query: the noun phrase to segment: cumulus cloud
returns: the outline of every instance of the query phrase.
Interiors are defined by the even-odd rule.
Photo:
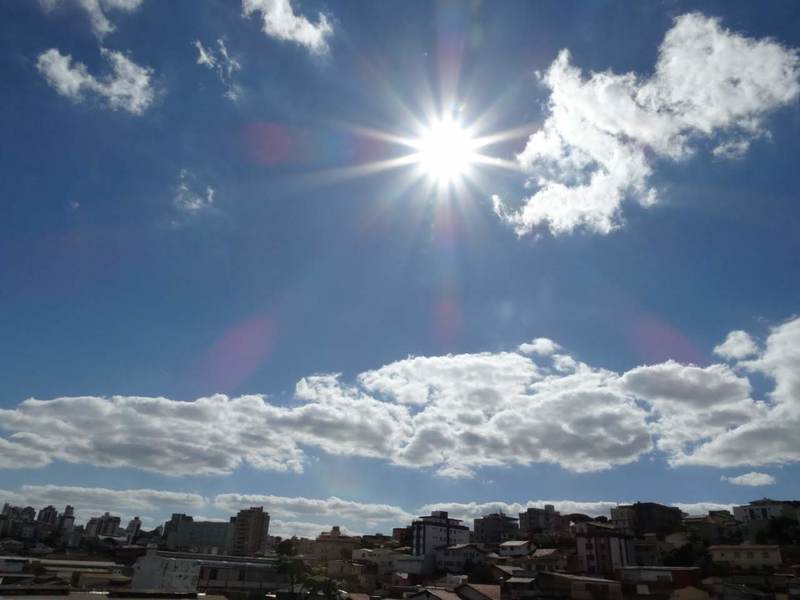
[[[235,72],[241,70],[241,65],[229,52],[223,39],[219,38],[216,42],[216,49],[212,46],[206,47],[198,40],[194,41],[194,45],[198,51],[197,64],[201,65],[215,72],[221,82],[225,88],[224,96],[234,102],[239,99],[240,89],[233,79]]]
[[[763,404],[752,400],[750,383],[746,378],[737,376],[727,365],[713,365],[704,368],[668,361],[658,365],[638,367],[627,372],[621,379],[623,389],[649,403],[658,418],[651,422],[652,431],[657,435],[657,446],[669,455],[671,461],[680,462],[693,452],[698,443],[713,438],[763,415],[766,409]]]
[[[334,524],[339,526],[342,533],[346,535],[359,535],[363,533],[349,528],[343,525],[336,520],[332,520],[330,524],[322,523],[299,521],[288,521],[281,519],[270,519],[270,535],[278,535],[284,538],[296,537],[301,538],[315,539],[322,531],[329,531]]]
[[[78,7],[86,13],[90,20],[93,30],[98,37],[102,37],[114,31],[115,27],[109,18],[108,13],[117,11],[130,13],[138,9],[141,5],[143,0],[40,0],[40,4],[48,13],[63,5],[72,5]]]
[[[204,190],[198,192],[195,188],[195,184],[196,176],[187,169],[181,169],[173,198],[173,204],[176,209],[183,214],[188,215],[195,215],[210,210],[213,206],[214,202],[215,190],[210,186],[206,186]]]
[[[472,477],[481,467],[506,467],[545,463],[576,472],[598,471],[633,462],[656,449],[665,454],[671,465],[698,464],[725,467],[753,466],[800,461],[800,446],[795,432],[800,429],[800,317],[771,329],[763,352],[751,360],[739,361],[736,372],[726,364],[699,366],[672,361],[638,367],[620,373],[582,363],[553,342],[537,340],[517,351],[405,358],[347,379],[337,374],[319,374],[300,379],[290,402],[278,402],[261,395],[230,397],[220,394],[189,401],[130,396],[27,399],[14,408],[0,409],[0,443],[12,459],[0,461],[0,467],[38,467],[57,461],[112,467],[129,467],[174,475],[229,473],[245,464],[257,469],[302,472],[310,449],[334,455],[377,458],[398,466],[430,469],[445,477]],[[748,372],[759,372],[775,380],[774,391],[765,399],[755,398]],[[288,520],[305,521],[302,510],[284,512]],[[277,505],[295,500],[269,497]]]
[[[370,527],[410,521],[413,515],[396,506],[385,504],[374,504],[349,501],[334,497],[320,499],[301,497],[288,497],[269,495],[228,493],[217,495],[214,499],[214,504],[218,509],[231,513],[252,506],[263,506],[271,515],[288,522],[305,522],[304,519],[311,518],[327,519],[334,523],[339,519],[361,523]]]
[[[766,473],[758,472],[749,472],[741,475],[732,477],[724,476],[720,477],[722,481],[726,481],[734,485],[756,487],[761,486],[772,485],[776,483],[776,479],[772,476]]]
[[[360,375],[350,384],[333,374],[303,378],[297,385],[294,406],[276,405],[261,396],[228,397],[221,394],[184,403],[168,399],[119,396],[58,398],[46,401],[27,399],[14,409],[0,411],[0,428],[13,432],[13,442],[41,454],[37,462],[58,460],[112,467],[126,466],[176,475],[229,473],[243,463],[262,469],[302,471],[306,447],[317,448],[331,454],[380,458],[401,466],[434,468],[447,477],[471,476],[478,466],[549,462],[577,471],[599,470],[630,462],[651,449],[645,411],[612,387],[616,375],[577,363],[570,373],[562,373],[533,363],[528,357],[512,352],[409,358]]]
[[[102,56],[111,64],[112,72],[98,78],[89,73],[85,65],[72,59],[71,55],[62,55],[58,49],[49,49],[38,56],[37,68],[49,85],[59,93],[75,102],[83,102],[89,97],[95,97],[103,104],[113,110],[124,110],[132,114],[140,115],[152,104],[155,95],[151,81],[152,69],[139,66],[122,53],[101,48]]]
[[[800,429],[800,318],[794,318],[773,328],[767,338],[764,351],[757,358],[739,363],[742,367],[765,375],[774,381],[775,386],[770,395],[770,402],[759,417],[715,437],[681,460],[679,464],[713,465],[724,467],[759,466],[800,462],[800,439],[797,434]]]
[[[738,360],[752,356],[758,353],[759,349],[757,344],[749,334],[744,331],[737,330],[729,333],[724,342],[714,347],[713,352],[724,359],[729,360]]]
[[[530,342],[519,345],[518,350],[524,354],[535,354],[543,356],[548,356],[557,352],[562,348],[552,340],[547,338],[536,338]]]
[[[764,119],[771,111],[795,101],[800,93],[800,62],[797,52],[769,39],[752,39],[723,28],[719,20],[693,12],[677,18],[661,44],[654,74],[646,78],[633,73],[618,74],[608,71],[586,75],[572,63],[569,51],[563,50],[542,77],[542,83],[550,89],[549,113],[541,130],[533,134],[516,160],[531,175],[527,183],[536,190],[517,210],[510,208],[498,195],[493,197],[495,211],[521,235],[546,226],[554,234],[568,233],[580,227],[605,235],[621,225],[623,203],[628,199],[649,207],[658,201],[658,193],[649,183],[656,160],[680,160],[692,155],[699,140],[709,139],[717,144],[716,156],[740,158],[753,138],[765,135]]]
[[[266,35],[282,41],[291,41],[305,47],[313,54],[324,54],[328,52],[329,48],[327,40],[334,31],[325,14],[320,13],[315,24],[304,16],[295,13],[290,0],[242,0],[243,15],[248,18],[255,13],[260,13],[263,23],[263,30]]]

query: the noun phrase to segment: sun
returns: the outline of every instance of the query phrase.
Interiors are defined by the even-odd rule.
[[[443,118],[431,123],[414,143],[416,150],[415,159],[424,173],[440,184],[453,182],[467,175],[476,158],[475,143],[470,131],[453,118]]]

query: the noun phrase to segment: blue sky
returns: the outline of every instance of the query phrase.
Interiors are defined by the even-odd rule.
[[[336,522],[354,531],[384,530],[439,502],[462,516],[544,500],[582,502],[574,507],[599,514],[615,501],[734,504],[762,496],[797,497],[800,445],[792,428],[800,423],[798,272],[800,212],[793,183],[800,136],[799,7],[793,2],[645,3],[345,3],[274,0],[192,2],[45,0],[0,5],[0,170],[0,292],[2,388],[0,411],[0,496],[16,502],[73,502],[87,513],[104,507],[158,521],[175,509],[220,519],[240,505],[265,504],[279,532],[309,533]],[[416,162],[413,147],[437,121],[452,116],[478,139],[494,138],[448,183]]]

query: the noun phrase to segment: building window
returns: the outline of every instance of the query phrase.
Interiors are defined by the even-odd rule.
[[[209,579],[214,580],[216,580],[218,571],[216,568],[211,568],[209,574]]]

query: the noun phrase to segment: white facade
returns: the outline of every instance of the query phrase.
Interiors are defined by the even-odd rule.
[[[200,565],[197,560],[159,556],[155,548],[148,548],[147,554],[138,559],[133,568],[134,572],[131,582],[131,590],[155,590],[171,592],[196,592],[200,573]]]
[[[744,544],[740,545],[715,545],[708,548],[714,563],[726,563],[743,568],[755,567],[758,568],[767,566],[774,567],[780,566],[782,562],[780,551],[780,547],[776,545],[761,545]]]
[[[498,550],[499,555],[505,557],[525,557],[536,548],[533,543],[526,541],[508,541],[499,545]]]
[[[361,548],[352,551],[352,560],[366,562],[376,565],[379,573],[380,574],[396,570],[396,562],[400,559],[405,558],[408,556],[396,552],[390,549],[384,548],[369,549]]]

